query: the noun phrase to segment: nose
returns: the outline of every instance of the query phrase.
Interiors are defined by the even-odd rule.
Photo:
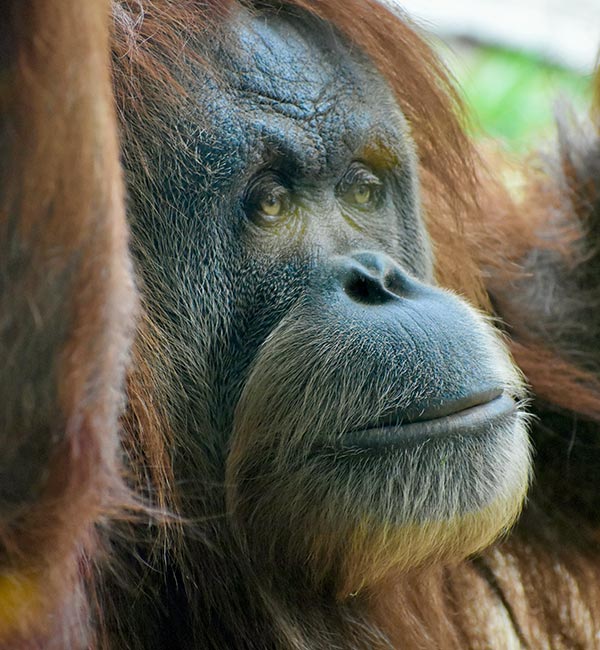
[[[381,305],[404,298],[410,298],[417,289],[418,285],[397,263],[384,253],[368,251],[361,251],[350,255],[337,257],[333,261],[335,277],[339,284],[339,288],[354,302],[366,306],[374,306]]]

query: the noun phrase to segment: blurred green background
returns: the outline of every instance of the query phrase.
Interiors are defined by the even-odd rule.
[[[448,61],[466,96],[468,106],[474,114],[475,133],[481,129],[487,134],[503,142],[508,151],[522,152],[535,147],[537,143],[547,139],[554,131],[554,110],[558,99],[567,99],[578,114],[588,114],[592,95],[592,75],[581,75],[566,69],[551,65],[534,56],[498,48],[478,47],[458,43]]]

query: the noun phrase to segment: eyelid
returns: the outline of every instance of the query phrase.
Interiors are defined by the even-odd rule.
[[[282,196],[289,194],[290,190],[282,178],[275,172],[270,171],[262,173],[250,180],[244,193],[244,203],[249,207],[256,203],[259,198],[273,192],[278,196]]]
[[[264,170],[250,179],[247,185],[247,188],[245,194],[248,196],[261,190],[278,187],[288,190],[287,185],[281,174],[273,170]]]
[[[356,162],[351,164],[338,185],[338,187],[341,191],[343,193],[353,186],[359,184],[363,184],[375,187],[383,187],[383,181],[373,171],[363,164],[358,162]]]

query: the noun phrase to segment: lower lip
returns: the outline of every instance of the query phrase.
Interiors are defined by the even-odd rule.
[[[503,394],[488,402],[439,418],[393,426],[377,427],[360,431],[353,431],[343,442],[343,447],[364,448],[380,448],[420,441],[427,439],[440,439],[446,437],[459,435],[464,436],[471,436],[485,433],[495,426],[501,424],[516,413],[517,408],[513,398]]]

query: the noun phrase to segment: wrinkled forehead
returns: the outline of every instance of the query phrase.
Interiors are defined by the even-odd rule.
[[[242,9],[227,20],[225,38],[218,43],[218,51],[212,54],[218,65],[216,71],[217,95],[209,108],[219,123],[219,128],[228,135],[230,143],[263,151],[269,149],[291,154],[287,157],[313,173],[327,173],[368,140],[399,141],[406,130],[404,120],[388,87],[364,56],[346,43],[332,27],[314,19],[286,14],[252,14]]]
[[[316,22],[308,23],[290,17],[272,16],[252,16],[240,13],[234,20],[232,29],[237,38],[231,58],[233,79],[240,91],[254,94],[286,104],[297,106],[298,110],[308,113],[322,110],[322,105],[335,96],[339,100],[347,94],[357,100],[363,96],[358,80],[365,73],[341,40],[330,28]]]

